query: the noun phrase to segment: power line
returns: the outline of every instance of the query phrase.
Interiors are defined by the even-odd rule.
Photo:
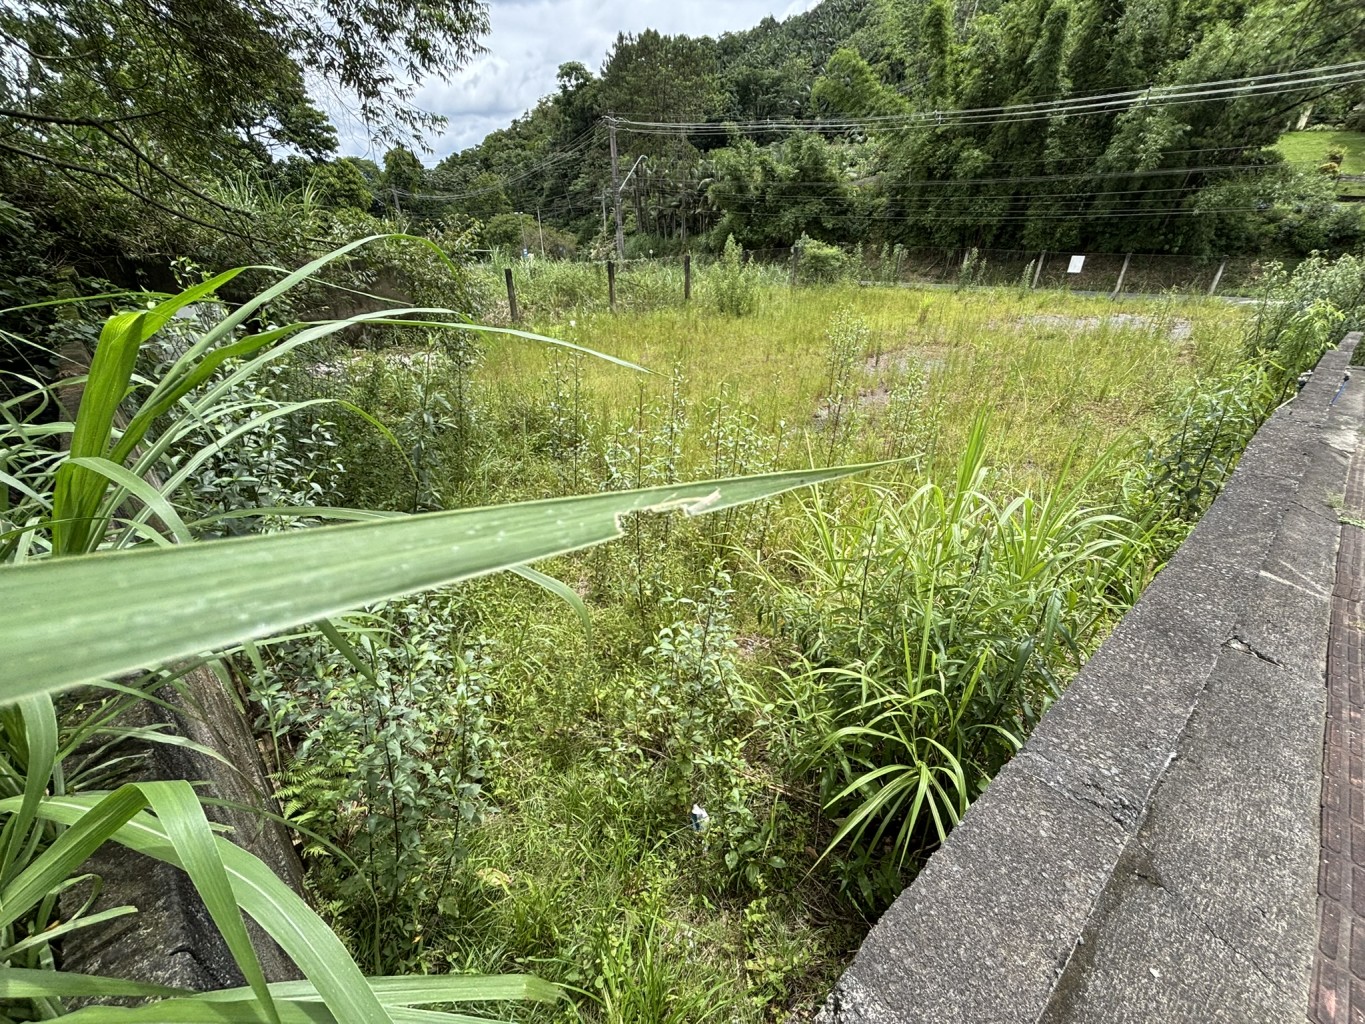
[[[396,190],[398,194],[410,199],[437,201],[454,201],[494,193],[534,175],[540,171],[570,159],[588,148],[595,139],[600,126],[595,122],[591,127],[572,139],[566,149],[547,158],[543,161],[526,169],[511,177],[499,179],[498,184],[459,193],[411,193],[401,189]]]
[[[1119,196],[1135,196],[1148,197],[1164,194],[1186,194],[1203,190],[1203,185],[1188,185],[1167,188],[1149,189],[1030,193],[1013,192],[934,197],[930,201],[936,203],[976,203],[995,200],[1024,199],[1092,199]],[[733,200],[749,200],[756,203],[767,203],[764,196],[750,196],[744,193],[708,190],[707,195]]]
[[[892,209],[926,205],[919,213],[818,213],[811,220],[908,221],[923,223],[975,223],[984,215],[994,224],[1044,220],[1100,220],[1256,212],[1265,206],[1171,207],[1204,187],[1193,183],[1167,188],[1090,189],[1034,194],[1023,187],[1036,183],[1150,179],[1162,177],[1279,171],[1281,163],[1241,163],[1101,171],[1092,168],[1105,159],[1101,157],[1041,158],[1019,162],[1049,168],[1085,161],[1093,166],[1072,172],[969,178],[890,178]],[[756,132],[783,129],[846,130],[852,128],[891,130],[919,127],[948,128],[1023,122],[1184,103],[1203,102],[1269,93],[1297,92],[1329,84],[1365,81],[1364,61],[1206,82],[945,112],[929,111],[859,118],[749,122],[736,125],[701,122],[672,123],[607,117],[602,124],[642,134],[671,134],[684,131]],[[703,182],[653,174],[644,186],[656,198],[667,189],[684,189],[709,198],[722,209],[694,211],[711,219],[728,211],[752,219],[779,219],[790,214],[746,211],[744,206],[784,199],[821,199],[859,187],[852,181],[790,181],[761,184],[755,197],[718,179],[703,189]],[[568,148],[489,186],[458,193],[407,193],[409,198],[453,202],[495,192],[577,157],[597,140],[597,124],[570,140]],[[594,206],[575,202],[573,193],[541,197],[542,208],[552,214],[593,212]],[[1260,146],[1225,146],[1163,151],[1162,158],[1264,149]],[[994,215],[966,207],[993,202],[1009,203],[1005,210]],[[972,192],[988,184],[1017,189],[1012,192]],[[921,192],[933,189],[959,191],[926,198]]]
[[[1237,171],[1251,173],[1261,173],[1283,170],[1282,164],[1229,164],[1107,172],[1075,172],[1071,174],[951,179],[898,179],[890,183],[899,189],[915,189],[923,187],[950,188],[980,185],[1009,185],[1081,180],[1150,178]],[[760,185],[760,194],[754,199],[767,198],[770,192],[789,199],[820,198],[824,195],[858,188],[854,183],[819,182],[787,183]],[[718,180],[702,192],[709,195],[713,189],[719,194],[743,196],[747,193],[724,188],[724,180]],[[678,182],[669,180],[671,187],[700,189],[701,181]],[[988,197],[972,193],[961,198],[975,200]],[[1163,191],[1158,189],[1137,189],[1129,191],[1140,192]],[[1089,190],[1084,194],[1105,194],[1098,191]]]
[[[807,221],[857,221],[979,224],[985,227],[991,227],[1001,223],[1025,223],[1040,220],[1065,221],[1095,221],[1150,217],[1178,217],[1230,213],[1265,212],[1261,206],[1239,206],[1234,207],[1172,208],[1146,210],[1121,210],[1113,212],[1087,210],[1083,212],[1078,210],[1056,213],[1026,211],[993,215],[984,222],[980,214],[969,212],[942,214],[935,210],[916,214],[883,214],[831,213],[803,219]],[[779,213],[744,213],[744,218],[760,220],[782,220],[786,215]]]
[[[1365,80],[1365,60],[1342,64],[1183,85],[1153,86],[1149,88],[989,107],[909,112],[903,114],[802,120],[796,119],[722,123],[714,122],[666,122],[613,118],[618,128],[638,134],[659,134],[723,132],[751,133],[784,130],[836,131],[863,128],[894,130],[925,126],[952,127],[1015,122],[1121,111],[1135,106],[1154,107],[1262,94],[1302,91],[1330,84],[1349,84]]]

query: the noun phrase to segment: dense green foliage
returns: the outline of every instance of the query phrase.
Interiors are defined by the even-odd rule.
[[[218,275],[161,304],[133,308],[104,325],[79,416],[64,414],[65,388],[7,376],[3,553],[0,583],[16,612],[0,642],[6,664],[28,667],[3,685],[50,687],[165,660],[176,667],[139,676],[133,691],[156,689],[214,647],[224,676],[240,681],[268,750],[286,816],[303,830],[313,899],[355,958],[373,972],[538,973],[568,988],[573,1013],[594,1021],[759,1019],[817,999],[853,942],[981,791],[1220,487],[1252,429],[1337,331],[1359,320],[1360,261],[1311,261],[1277,282],[1253,314],[1207,305],[1072,299],[1013,289],[933,293],[832,284],[791,289],[785,273],[742,261],[733,243],[726,258],[699,270],[694,304],[664,267],[625,268],[618,315],[602,310],[597,267],[547,263],[522,271],[536,328],[616,349],[615,365],[561,342],[556,353],[467,341],[478,330],[437,309],[387,315],[415,333],[372,325],[368,352],[338,341],[369,317],[263,325],[257,315],[322,271],[316,266],[236,308],[208,301],[241,273]],[[166,829],[193,828],[189,790],[104,793],[113,766],[64,753],[119,712],[123,690],[60,722],[37,703],[2,724],[15,836],[30,835],[15,866],[58,884],[77,867],[40,818],[66,823],[150,802]],[[367,991],[332,933],[308,916],[316,949],[308,970],[329,1004],[381,1020],[385,982]],[[874,486],[831,489],[803,502],[740,507],[736,501],[838,474],[814,470],[688,487],[679,482],[889,457]],[[9,934],[9,967],[52,967],[51,904],[37,888]],[[407,597],[417,587],[617,536],[622,544],[555,560],[556,580],[533,573]],[[425,1001],[554,996],[556,990],[520,979],[453,979],[423,990]],[[25,977],[19,994],[54,1014],[60,992],[184,996],[106,981]],[[272,884],[223,840],[176,854],[211,892],[214,861]],[[270,594],[271,617],[246,625],[226,611],[250,591]],[[242,910],[279,927],[257,901],[220,890],[223,928]],[[32,598],[41,589],[89,632],[80,646],[57,644],[72,623]],[[48,768],[23,753],[57,728],[64,760]],[[93,902],[66,924],[76,929],[125,911]],[[615,517],[663,503],[712,515]],[[482,539],[472,569],[444,530]],[[370,520],[338,531],[312,528],[327,517]],[[291,573],[246,556],[266,544]],[[133,841],[115,819],[91,838]],[[110,607],[110,573],[135,598]],[[462,284],[477,301],[490,284],[474,274]],[[196,541],[259,533],[226,545]],[[128,549],[91,561],[82,551]]]
[[[608,193],[607,125],[616,111],[626,119],[616,131],[624,167],[647,156],[622,194],[633,254],[681,245],[703,234],[717,251],[731,233],[745,248],[791,247],[803,234],[825,242],[1023,249],[1178,252],[1199,255],[1348,249],[1363,238],[1360,207],[1339,205],[1332,177],[1280,157],[1276,140],[1301,122],[1341,126],[1364,97],[1359,75],[1320,82],[1310,76],[1256,93],[1200,93],[1181,103],[1142,102],[1141,91],[1337,64],[1365,53],[1365,16],[1355,4],[1314,0],[1236,4],[1023,0],[971,5],[944,0],[828,0],[812,11],[715,40],[646,33],[619,37],[596,77],[580,64],[560,68],[560,89],[507,128],[426,172],[425,188],[430,215],[458,212],[485,219],[495,212],[535,209],[597,251],[605,250],[597,209]],[[1135,97],[1123,106],[1003,112],[999,109],[1128,92]],[[825,129],[801,128],[812,119],[826,119]]]
[[[249,264],[295,267],[345,242],[390,228],[396,211],[374,199],[424,175],[414,157],[406,168],[392,153],[382,171],[368,160],[327,159],[337,149],[337,132],[308,90],[325,84],[381,137],[406,142],[441,122],[411,104],[413,90],[425,80],[447,78],[479,51],[478,38],[488,25],[480,0],[320,0],[315,4],[207,0],[188,11],[155,2],[43,2],[0,2],[0,305],[108,291],[106,284],[172,290],[171,260],[185,258],[215,267]],[[369,287],[379,266],[398,286],[413,287],[404,255],[394,264],[376,249],[361,260],[368,265],[333,269],[351,287]],[[249,273],[228,294],[245,299],[262,280]],[[0,323],[31,337],[38,333],[31,320]],[[458,251],[459,230],[436,229]],[[316,291],[299,299],[324,314]],[[50,312],[57,350],[66,340]],[[6,345],[0,367],[16,358]]]

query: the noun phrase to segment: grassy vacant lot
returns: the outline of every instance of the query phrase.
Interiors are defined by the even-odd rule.
[[[1223,303],[1089,299],[1006,289],[955,292],[834,285],[794,290],[754,273],[745,316],[720,313],[722,286],[704,276],[686,307],[677,281],[622,277],[622,312],[603,310],[598,267],[570,264],[519,281],[529,328],[645,365],[646,374],[507,338],[482,345],[478,355],[390,350],[356,358],[353,397],[413,442],[423,504],[470,504],[827,463],[903,459],[856,484],[690,521],[658,516],[629,524],[622,542],[542,566],[587,601],[593,631],[548,592],[503,576],[378,612],[350,628],[377,636],[390,711],[368,711],[372,691],[334,655],[311,655],[308,684],[258,690],[287,749],[289,733],[310,737],[279,765],[293,812],[354,855],[387,910],[377,923],[335,859],[319,847],[310,878],[359,949],[431,970],[534,971],[577,992],[570,1014],[609,1022],[798,1019],[818,1003],[866,928],[1150,576],[1162,550],[1143,529],[1099,514],[1132,511],[1153,437],[1194,435],[1213,420],[1173,420],[1195,382],[1223,380],[1238,362],[1244,313]],[[346,504],[411,503],[412,482],[358,423],[339,437]],[[356,730],[398,736],[403,757],[368,769],[398,797],[376,816]],[[372,836],[389,815],[407,820],[400,849]],[[897,803],[901,785],[924,778],[925,803]]]
[[[581,361],[579,401],[592,432],[609,435],[638,425],[639,403],[662,410],[678,377],[680,397],[690,411],[684,430],[682,473],[695,476],[725,467],[710,465],[701,406],[718,401],[753,418],[755,433],[773,441],[785,437],[780,465],[926,454],[940,471],[954,466],[976,409],[988,408],[992,415],[992,463],[1017,486],[1039,483],[1075,449],[1084,464],[1122,438],[1151,425],[1165,397],[1197,376],[1227,366],[1235,358],[1242,314],[1224,303],[1091,299],[1012,289],[945,291],[839,285],[812,289],[767,288],[757,315],[736,318],[718,314],[702,294],[694,304],[615,315],[603,311],[565,312],[535,318],[529,327],[639,363],[656,373],[645,377],[593,360]],[[530,388],[550,388],[564,359],[534,346],[503,344],[489,349],[475,372],[476,390],[495,415],[510,416]],[[895,435],[911,428],[922,449],[912,453]],[[842,414],[837,431],[830,429],[833,411]]]
[[[1303,131],[1286,133],[1279,141],[1277,148],[1289,163],[1307,170],[1313,170],[1326,162],[1329,153],[1341,153],[1344,157],[1340,169],[1343,174],[1365,174],[1365,132],[1337,131]],[[1365,195],[1365,183],[1342,183],[1342,194]]]

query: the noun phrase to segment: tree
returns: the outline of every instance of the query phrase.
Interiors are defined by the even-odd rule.
[[[716,238],[732,235],[744,245],[753,248],[790,246],[804,234],[825,241],[840,239],[849,228],[847,221],[852,207],[848,181],[839,170],[832,147],[818,135],[802,131],[780,145],[762,148],[744,137],[714,154],[714,177],[707,191],[710,202],[726,212],[716,232]]]
[[[313,183],[322,202],[331,207],[369,212],[374,204],[374,194],[362,171],[354,160],[342,159],[318,165],[313,174]]]
[[[605,110],[626,113],[641,120],[676,123],[705,121],[718,100],[716,43],[708,37],[667,36],[650,29],[637,36],[620,34],[602,70],[599,98]],[[680,133],[676,135],[646,135],[631,138],[632,155],[683,155],[691,148]]]
[[[841,49],[832,56],[824,72],[813,86],[811,96],[812,104],[820,114],[841,114],[857,116],[880,116],[905,113],[909,110],[909,103],[893,89],[879,81],[875,72],[858,53],[850,49]]]
[[[380,181],[381,201],[385,206],[396,213],[401,212],[417,214],[425,209],[424,193],[425,169],[414,153],[405,147],[394,147],[384,155],[382,176]]]
[[[212,183],[245,170],[258,171],[283,147],[319,159],[337,148],[336,132],[309,96],[306,79],[322,79],[347,98],[377,137],[394,139],[412,135],[438,120],[412,106],[416,87],[429,77],[444,79],[469,60],[488,24],[483,0],[198,0],[188,5],[139,0],[0,0],[0,186],[19,206],[67,223],[100,224],[113,208],[127,207],[129,222],[171,218],[251,237],[251,216],[218,196]]]

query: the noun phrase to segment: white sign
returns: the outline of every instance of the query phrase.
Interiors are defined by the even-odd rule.
[[[1085,260],[1085,256],[1081,255],[1072,255],[1070,259],[1067,272],[1070,274],[1077,274],[1082,272]]]

